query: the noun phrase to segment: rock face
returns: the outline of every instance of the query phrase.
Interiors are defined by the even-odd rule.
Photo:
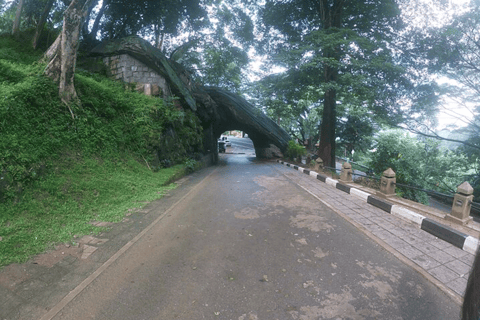
[[[129,37],[122,39],[109,41],[101,44],[92,50],[91,55],[101,58],[103,62],[107,67],[109,75],[114,79],[136,84],[137,90],[149,95],[165,97],[173,95],[180,98],[181,107],[195,112],[202,122],[204,147],[205,151],[212,154],[215,162],[218,156],[217,149],[217,140],[223,132],[230,130],[241,130],[247,133],[253,141],[257,158],[268,158],[281,157],[286,150],[290,136],[273,121],[256,108],[239,96],[223,89],[211,87],[205,87],[195,84],[187,70],[180,65],[166,58],[161,51],[151,45],[146,41],[138,37]]]

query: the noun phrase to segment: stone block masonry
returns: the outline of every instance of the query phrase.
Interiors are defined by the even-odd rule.
[[[170,88],[165,78],[146,65],[127,54],[123,54],[121,55],[116,55],[103,58],[103,60],[109,71],[109,76],[114,79],[123,81],[127,83],[137,83],[137,90],[149,95],[157,95],[165,98],[172,95]]]

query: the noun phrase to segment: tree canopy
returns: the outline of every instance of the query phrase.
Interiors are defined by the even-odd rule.
[[[262,47],[272,55],[274,61],[282,65],[287,70],[270,81],[279,87],[282,82],[296,83],[289,89],[295,91],[302,86],[316,93],[323,106],[321,126],[319,155],[328,166],[334,163],[336,133],[340,119],[349,116],[344,112],[354,112],[358,109],[364,110],[377,122],[395,124],[402,122],[407,112],[413,112],[414,108],[405,108],[401,101],[415,101],[416,112],[421,111],[433,96],[431,87],[425,84],[421,86],[415,75],[408,72],[408,69],[397,56],[394,46],[402,27],[399,8],[396,1],[360,1],[350,2],[339,0],[326,0],[318,1],[297,0],[293,1],[267,1],[261,13],[263,25],[263,35]],[[288,93],[292,98],[295,93]]]

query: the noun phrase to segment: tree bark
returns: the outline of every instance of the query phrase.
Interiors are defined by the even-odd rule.
[[[335,148],[336,126],[337,119],[336,114],[336,99],[337,93],[335,88],[330,87],[324,94],[324,108],[322,117],[319,148],[318,153],[319,157],[324,161],[324,165],[330,167],[335,167]],[[331,28],[341,28],[342,12],[344,0],[320,0],[318,4],[319,13],[322,23],[323,30],[327,30]],[[327,64],[324,70],[324,82],[328,84],[336,82],[338,77],[338,69]],[[337,49],[331,50],[327,48],[322,53],[325,58],[332,58],[339,61],[339,56]]]
[[[324,165],[330,167],[335,167],[335,154],[336,110],[336,89],[329,89],[324,96],[324,108],[322,118],[322,122],[320,136],[320,141],[318,154],[320,158],[324,161]]]
[[[73,100],[77,100],[77,95],[74,86],[74,80],[77,52],[82,25],[85,20],[89,5],[92,0],[73,0],[65,12],[64,17],[63,30],[54,43],[48,50],[44,56],[48,59],[49,63],[44,73],[58,83],[59,87],[59,93],[61,100],[69,106]],[[73,118],[73,113],[71,109],[70,110]]]
[[[36,49],[38,45],[38,42],[42,35],[44,27],[45,24],[51,9],[55,0],[49,0],[46,5],[43,13],[38,23],[32,44],[33,44],[33,48]]]
[[[15,37],[18,37],[20,24],[21,18],[21,13],[23,8],[24,0],[19,0],[16,11],[16,15],[13,26],[12,33]]]

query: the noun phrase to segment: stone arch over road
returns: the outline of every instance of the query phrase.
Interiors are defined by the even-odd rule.
[[[204,149],[213,153],[217,158],[217,139],[225,131],[237,129],[246,132],[254,143],[256,156],[260,158],[268,158],[281,157],[286,150],[290,137],[287,132],[280,127],[259,110],[239,96],[226,90],[213,87],[206,87],[196,84],[191,75],[184,67],[168,58],[159,50],[146,41],[135,36],[113,40],[101,43],[91,51],[91,56],[99,58],[107,68],[107,72],[112,78],[129,83],[135,83],[137,91],[153,96],[166,97],[174,95],[180,98],[179,102],[183,108],[192,110],[201,119],[203,130]]]
[[[221,118],[213,123],[213,133],[215,137],[219,137],[223,132],[231,130],[241,130],[247,133],[249,137],[253,142],[255,148],[256,156],[260,158],[266,158],[281,157],[283,152],[286,150],[290,136],[280,127],[273,121],[256,108],[239,96],[223,89],[206,87],[205,90],[217,105],[220,117]]]

